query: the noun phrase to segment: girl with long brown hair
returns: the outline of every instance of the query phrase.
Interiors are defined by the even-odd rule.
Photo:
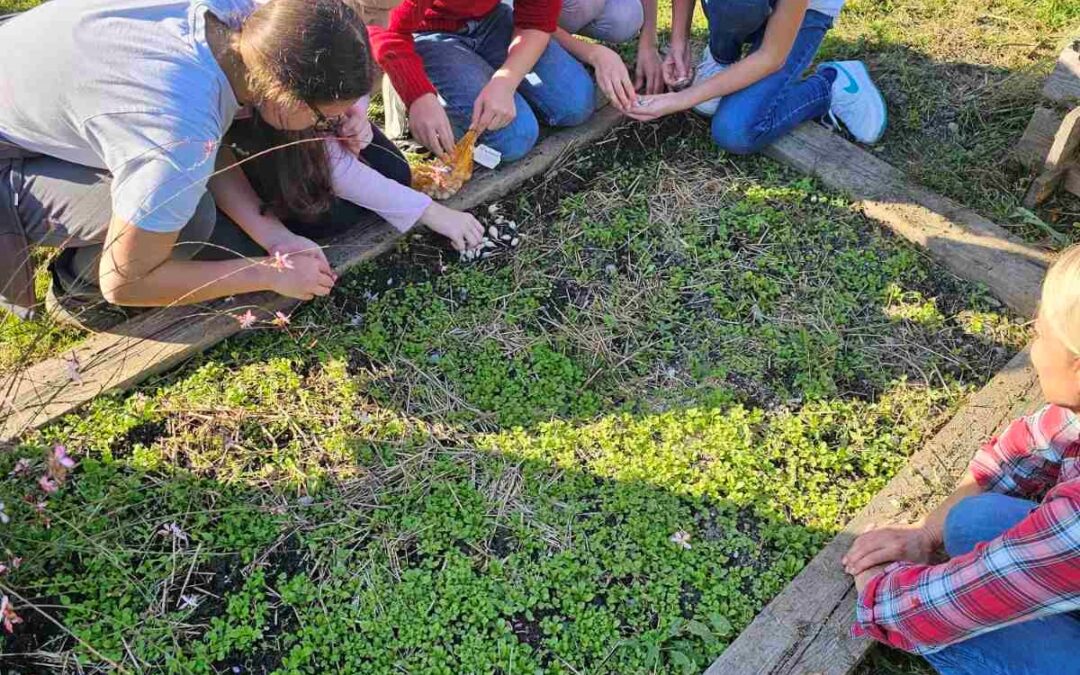
[[[333,135],[355,126],[356,105],[371,89],[373,75],[363,20],[341,0],[275,0],[265,5],[251,0],[53,0],[0,26],[6,57],[0,61],[0,240],[0,303],[23,315],[31,314],[35,300],[27,251],[38,244],[66,248],[54,261],[50,297],[59,312],[92,328],[118,321],[115,305],[142,306],[185,304],[264,289],[301,299],[328,294],[337,279],[322,249],[304,234],[322,233],[356,215],[338,211],[326,137],[296,138],[306,150],[283,154],[272,165],[277,178],[261,181],[257,193],[244,170],[230,168],[237,159],[226,136],[241,111],[247,109],[264,124],[282,132]],[[445,229],[476,234],[480,228],[471,217],[455,213]],[[284,221],[322,225],[305,232],[291,230]],[[241,253],[245,241],[258,257],[220,260]]]

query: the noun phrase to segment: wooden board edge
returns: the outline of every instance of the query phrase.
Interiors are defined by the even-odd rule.
[[[164,308],[147,312],[106,333],[94,335],[60,356],[47,359],[0,380],[0,442],[8,441],[71,412],[101,393],[131,388],[151,376],[164,371],[240,331],[238,322],[220,320],[221,314],[251,305],[270,315],[297,303],[270,293],[261,293],[208,303],[197,308]],[[452,208],[468,210],[503,196],[530,179],[550,170],[573,149],[603,136],[625,119],[615,109],[607,107],[600,110],[585,124],[551,133],[526,157],[502,170],[482,174],[445,203]],[[401,235],[382,220],[349,232],[327,244],[327,255],[335,269],[340,273],[392,249]],[[152,342],[162,343],[151,357],[140,358],[142,365],[132,371],[123,367],[125,355]],[[174,327],[186,321],[185,334],[198,333],[197,326],[206,326],[196,339],[185,344],[169,344],[166,338]],[[73,354],[80,365],[80,381],[73,381],[69,371],[69,354]],[[20,405],[26,398],[33,402]],[[100,372],[111,367],[114,372]]]
[[[1052,255],[1031,246],[983,216],[956,202],[909,180],[903,172],[838,135],[811,122],[803,124],[765,149],[765,155],[815,177],[829,187],[848,194],[865,213],[897,234],[927,250],[937,261],[959,277],[985,285],[993,295],[1014,311],[1024,316],[1033,316],[1037,308],[1043,277]]]
[[[846,637],[854,611],[854,587],[838,562],[858,532],[871,522],[922,515],[942,500],[960,475],[977,447],[1013,419],[1041,401],[1041,394],[1027,348],[1016,355],[987,385],[973,395],[880,492],[851,520],[763,610],[707,670],[704,675],[773,675],[812,672],[824,675],[848,675],[873,645],[871,641]]]

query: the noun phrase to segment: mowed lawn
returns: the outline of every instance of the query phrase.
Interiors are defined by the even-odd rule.
[[[765,159],[727,157],[710,146],[706,124],[688,117],[621,130],[478,216],[517,223],[521,247],[468,266],[426,236],[409,237],[394,255],[345,276],[332,296],[296,311],[287,326],[260,325],[130,394],[105,397],[0,455],[0,499],[12,522],[0,527],[4,555],[24,558],[0,583],[25,621],[3,645],[16,667],[169,672],[598,673],[700,672],[936,429],[1028,339],[1027,328],[981,289],[959,280],[852,209],[844,197]],[[890,3],[852,2],[826,48],[831,55],[866,55],[890,99],[893,128],[879,152],[911,174],[1005,224],[1010,222],[1024,183],[1000,161],[1025,124],[1040,82],[1077,12],[1066,3],[1004,1],[984,10],[915,0]],[[46,452],[63,443],[79,465],[55,494],[38,485]],[[875,662],[875,671],[909,672],[918,665],[889,655]],[[1042,227],[1017,226],[1023,236],[1041,238]],[[1051,225],[1071,237],[1066,214]]]

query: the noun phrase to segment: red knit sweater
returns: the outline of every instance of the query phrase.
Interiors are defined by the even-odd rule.
[[[423,63],[414,48],[413,33],[429,31],[455,32],[463,28],[469,20],[481,20],[496,7],[500,0],[406,0],[390,13],[387,28],[369,26],[369,33],[375,57],[383,71],[389,76],[394,87],[407,106],[423,95],[436,92],[424,69]],[[514,0],[514,26],[520,29],[537,29],[551,34],[555,31],[561,8],[561,0]]]

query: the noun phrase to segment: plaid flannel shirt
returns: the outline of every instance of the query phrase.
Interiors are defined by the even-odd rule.
[[[978,452],[968,468],[984,490],[1042,502],[1024,520],[991,541],[978,544],[973,551],[937,565],[894,563],[870,581],[859,596],[853,635],[871,637],[891,646],[920,654],[932,653],[949,645],[1018,622],[1080,610],[1080,417],[1063,407],[1047,405],[1033,415],[1014,421],[1000,437],[993,439]]]

